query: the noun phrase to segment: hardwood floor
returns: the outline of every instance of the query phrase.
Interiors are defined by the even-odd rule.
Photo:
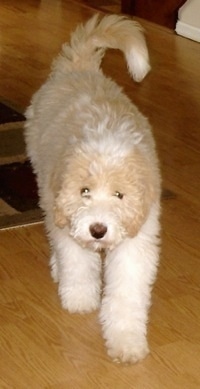
[[[143,21],[146,30],[152,65],[152,71],[141,84],[135,84],[127,74],[125,62],[121,54],[113,51],[107,53],[103,66],[105,72],[119,83],[152,123],[160,157],[165,195],[163,199],[162,235],[163,240],[159,275],[154,289],[149,328],[150,356],[140,364],[130,366],[116,365],[107,357],[101,334],[97,313],[86,315],[71,315],[61,309],[56,286],[51,280],[48,265],[48,247],[42,224],[0,231],[0,388],[5,389],[87,389],[91,388],[178,389],[200,389],[200,217],[200,48],[199,44],[178,36],[166,29]],[[92,8],[76,1],[22,0],[3,0],[0,5],[0,41],[0,97],[23,111],[28,104],[32,94],[46,78],[51,61],[78,22],[83,21],[93,14]]]

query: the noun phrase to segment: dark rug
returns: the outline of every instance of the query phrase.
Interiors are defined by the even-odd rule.
[[[26,156],[24,138],[23,134],[25,117],[14,109],[0,102],[0,228],[12,227],[37,222],[41,220],[41,211],[39,210],[38,203],[37,184],[29,162]]]

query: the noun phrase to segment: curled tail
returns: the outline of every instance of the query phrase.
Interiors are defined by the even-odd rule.
[[[122,51],[126,58],[128,69],[134,80],[139,82],[143,79],[150,69],[148,52],[142,28],[138,23],[123,16],[113,15],[108,15],[100,19],[98,14],[92,17],[85,25],[80,24],[71,35],[70,43],[65,43],[62,48],[62,52],[56,60],[53,67],[54,71],[59,71],[63,72],[77,70],[98,70],[100,66],[102,58],[107,48],[118,49]]]

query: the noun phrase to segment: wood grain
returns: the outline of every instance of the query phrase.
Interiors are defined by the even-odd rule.
[[[200,189],[200,48],[199,44],[178,36],[167,29],[142,21],[146,31],[152,66],[152,71],[142,84],[135,84],[129,77],[122,55],[114,51],[108,52],[103,65],[105,73],[115,79],[151,121],[160,157],[163,179],[163,186],[171,195],[163,197],[162,234],[163,241],[159,276],[154,289],[149,331],[151,354],[145,361],[134,366],[115,365],[107,357],[102,338],[97,313],[86,315],[70,315],[61,309],[56,286],[51,280],[48,265],[49,251],[42,224],[0,231],[0,387],[4,389],[42,389],[87,388],[181,389],[199,389],[200,385],[200,253],[200,201],[199,197]],[[0,55],[0,97],[23,111],[28,104],[32,94],[46,78],[51,61],[78,22],[85,20],[94,13],[91,7],[75,1],[23,0],[19,2],[5,0],[0,3],[1,50]]]

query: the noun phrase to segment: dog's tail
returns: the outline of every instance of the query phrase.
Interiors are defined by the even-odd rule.
[[[102,58],[107,48],[118,49],[122,51],[126,58],[128,68],[130,73],[134,79],[139,82],[143,79],[150,69],[148,52],[142,28],[138,23],[123,16],[113,15],[104,16],[101,21],[98,14],[92,17],[85,25],[79,25],[71,36],[70,44],[65,43],[62,48],[62,52],[56,60],[53,67],[54,71],[58,71],[62,72],[78,70],[98,70],[100,66]]]

